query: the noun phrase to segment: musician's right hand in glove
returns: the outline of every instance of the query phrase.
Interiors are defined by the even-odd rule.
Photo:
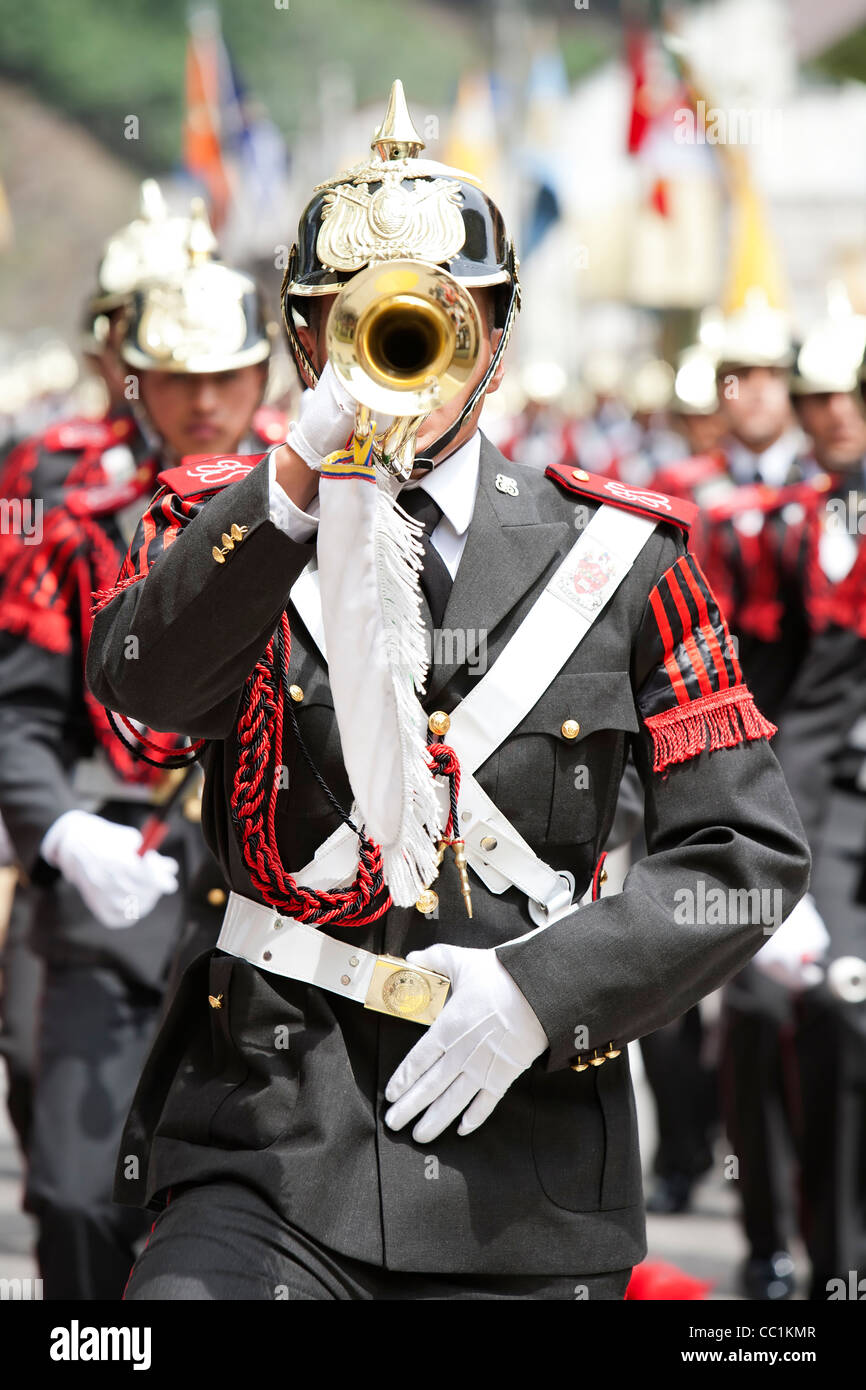
[[[132,926],[151,911],[160,897],[176,891],[179,866],[175,860],[150,849],[140,857],[141,835],[137,829],[117,824],[82,810],[71,810],[60,816],[46,833],[41,846],[41,856],[78,890],[87,906],[105,927],[124,928]]]
[[[305,393],[300,406],[298,421],[291,423],[287,437],[287,446],[303,459],[309,468],[319,470],[322,460],[347,445],[353,433],[357,403],[343,385],[328,361],[323,370],[315,389]],[[376,431],[379,435],[393,423],[393,417],[376,414]]]

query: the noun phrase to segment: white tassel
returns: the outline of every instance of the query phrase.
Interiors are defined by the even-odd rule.
[[[374,525],[374,557],[388,661],[396,706],[402,769],[401,803],[403,810],[399,833],[394,844],[382,847],[384,875],[395,906],[413,906],[423,888],[436,876],[436,843],[444,832],[442,805],[426,754],[427,719],[415,693],[424,691],[429,665],[425,627],[422,619],[419,577],[423,565],[422,526],[396,506],[396,482],[378,479]]]

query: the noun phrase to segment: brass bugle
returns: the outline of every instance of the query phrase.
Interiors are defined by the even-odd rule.
[[[327,326],[327,353],[335,372],[359,406],[356,416],[356,433],[375,432],[377,456],[387,462],[400,455],[401,463],[389,471],[406,473],[411,460],[407,453],[422,420],[461,391],[471,377],[478,361],[482,329],[474,299],[451,273],[425,262],[407,259],[376,263],[354,276],[336,298]],[[393,416],[397,423],[380,435],[376,425],[376,417]]]

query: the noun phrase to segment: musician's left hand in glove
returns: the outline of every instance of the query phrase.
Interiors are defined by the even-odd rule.
[[[385,1098],[392,1103],[384,1118],[391,1129],[399,1129],[424,1110],[413,1131],[413,1138],[422,1144],[434,1139],[462,1112],[458,1133],[467,1136],[487,1119],[509,1086],[550,1044],[534,1012],[493,949],[464,948],[439,944],[407,956],[409,964],[434,970],[450,978],[453,992],[441,1013],[397,1069],[386,1087]]]

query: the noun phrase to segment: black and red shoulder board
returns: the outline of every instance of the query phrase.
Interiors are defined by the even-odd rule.
[[[74,418],[54,424],[46,430],[42,437],[42,445],[51,452],[106,450],[113,445],[122,442],[122,438],[114,430],[112,421],[81,418]]]
[[[265,454],[243,456],[219,455],[187,455],[178,466],[162,471],[157,479],[178,497],[187,498],[217,491],[247,476],[257,465]]]
[[[252,427],[257,437],[270,444],[284,442],[288,431],[289,421],[284,412],[273,406],[263,405],[258,408],[253,416]]]
[[[572,494],[589,497],[600,503],[607,503],[637,514],[663,520],[680,528],[687,534],[699,511],[696,504],[644,488],[630,486],[616,479],[589,473],[584,469],[561,465],[551,465],[546,470],[546,475]]]

